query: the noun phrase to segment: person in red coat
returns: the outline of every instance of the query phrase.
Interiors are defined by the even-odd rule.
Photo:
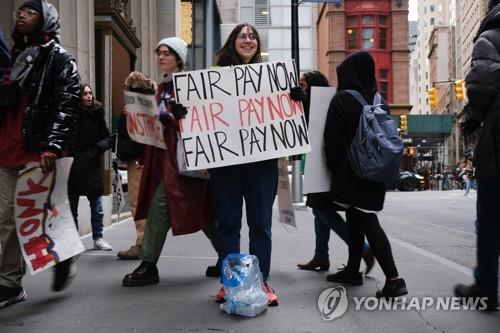
[[[158,87],[156,95],[160,111],[160,119],[164,126],[164,138],[167,146],[166,150],[146,145],[143,156],[143,163],[144,167],[140,186],[137,210],[135,218],[139,219],[147,217],[145,232],[140,255],[141,263],[134,271],[123,278],[123,286],[130,287],[154,284],[159,282],[158,270],[156,265],[166,238],[167,233],[171,228],[173,235],[180,235],[192,233],[202,230],[212,243],[213,247],[217,250],[215,239],[215,221],[211,206],[208,180],[204,179],[187,177],[179,174],[176,154],[177,148],[177,132],[179,128],[178,120],[185,116],[187,112],[186,108],[180,104],[174,103],[174,94],[172,78],[174,73],[183,70],[187,55],[187,45],[182,39],[175,37],[161,39],[155,51],[160,69],[164,74],[164,80]]]

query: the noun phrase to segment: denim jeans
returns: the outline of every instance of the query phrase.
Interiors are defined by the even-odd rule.
[[[476,225],[477,241],[477,266],[475,270],[475,274],[476,284],[487,293],[496,295],[498,291],[498,275],[500,248],[500,215],[498,211],[498,207],[500,195],[500,176],[487,179],[480,179],[478,183],[477,208],[477,221]]]
[[[96,240],[103,237],[103,220],[102,195],[88,195],[87,198],[90,202],[91,216],[92,238]],[[78,211],[79,195],[69,194],[69,198],[71,210],[77,227],[78,229]]]
[[[271,236],[272,214],[273,205],[277,190],[278,176],[277,159],[258,162],[210,169],[211,183],[217,222],[217,239],[219,247],[219,255],[221,260],[231,253],[240,253],[240,238],[243,198],[245,201],[247,222],[249,229],[250,244],[249,249],[250,254],[257,256],[264,280],[268,279],[270,268],[272,243]]]
[[[346,223],[339,213],[335,212],[329,212],[319,209],[313,208],[312,211],[314,216],[315,234],[315,253],[314,257],[317,258],[325,259],[329,258],[329,249],[330,229],[334,231],[347,245],[348,243],[348,227]],[[368,244],[365,240],[363,248],[363,253],[370,249]]]

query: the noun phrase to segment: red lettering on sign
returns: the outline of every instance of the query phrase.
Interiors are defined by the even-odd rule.
[[[26,209],[17,217],[23,219],[43,214],[43,209],[38,208],[34,207],[36,203],[36,201],[32,199],[28,199],[18,198],[17,201],[17,205],[21,207],[26,207]]]
[[[34,271],[44,267],[50,262],[54,260],[54,257],[47,250],[49,243],[47,238],[44,235],[32,238],[31,238],[28,243],[24,244],[25,251],[29,256],[33,255],[36,257],[30,261]]]
[[[28,190],[26,191],[19,192],[18,196],[25,196],[40,193],[48,191],[48,187],[42,185],[42,184],[46,179],[49,175],[50,174],[44,174],[42,178],[41,177],[37,183],[36,183],[30,178],[27,180]]]
[[[19,229],[19,234],[20,232],[21,236],[28,236],[34,232],[39,228],[40,224],[40,220],[36,219],[30,219],[23,222]]]

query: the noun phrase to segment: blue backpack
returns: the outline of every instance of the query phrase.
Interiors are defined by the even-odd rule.
[[[398,175],[403,148],[403,141],[399,136],[395,122],[389,114],[382,108],[381,97],[377,92],[375,95],[373,105],[368,104],[362,95],[358,92],[354,90],[345,90],[364,106],[360,118],[359,125],[348,151],[348,156],[350,164],[355,174],[361,179],[382,183],[387,183],[393,181]]]

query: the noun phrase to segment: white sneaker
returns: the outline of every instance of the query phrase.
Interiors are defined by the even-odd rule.
[[[106,251],[110,251],[112,250],[112,246],[102,238],[100,238],[94,241],[94,249],[97,250]]]

